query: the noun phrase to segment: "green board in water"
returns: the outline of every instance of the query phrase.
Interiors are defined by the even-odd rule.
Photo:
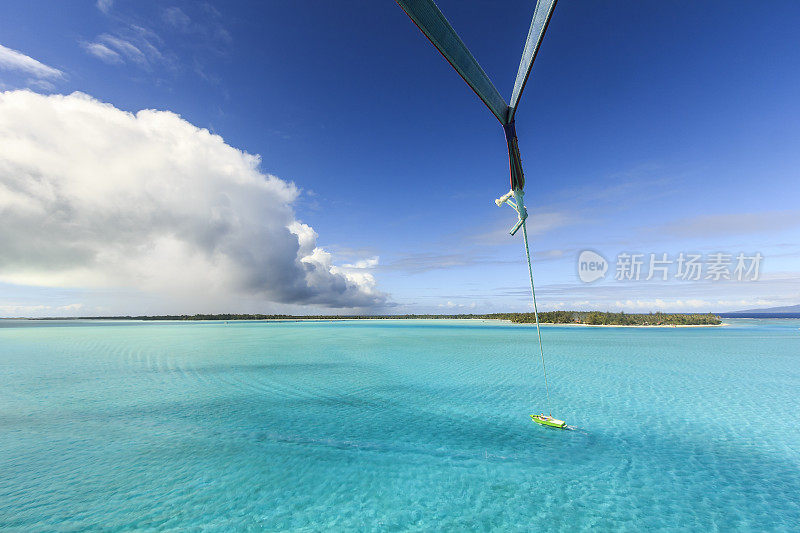
[[[530,415],[533,420],[538,424],[558,428],[564,428],[566,425],[565,421],[561,420],[555,419],[551,416],[541,414],[539,415]]]

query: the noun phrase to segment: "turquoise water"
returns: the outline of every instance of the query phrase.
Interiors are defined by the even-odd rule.
[[[796,530],[800,521],[800,320],[729,320],[733,325],[721,328],[616,328],[548,327],[543,330],[554,413],[578,429],[566,431],[535,426],[527,415],[546,409],[534,328],[499,323],[456,321],[372,321],[263,323],[0,322],[0,529],[26,531],[101,529],[293,530],[610,531],[673,530],[699,531]]]

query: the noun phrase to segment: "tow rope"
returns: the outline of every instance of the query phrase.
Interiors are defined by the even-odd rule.
[[[523,231],[524,248],[527,261],[537,335],[543,372],[547,399],[548,413],[552,418],[552,411],[546,370],[538,311],[532,267],[532,263],[526,226],[527,212],[523,200],[524,195],[523,190],[512,190],[508,193],[494,202],[499,206],[506,204],[513,208],[518,213],[518,223],[508,232],[513,236],[521,227]]]
[[[531,23],[522,54],[510,101],[506,103],[477,61],[439,9],[433,0],[395,0],[415,24],[473,90],[502,125],[506,139],[509,157],[511,190],[495,202],[499,207],[505,202],[518,213],[518,221],[509,233],[513,235],[522,227],[531,288],[536,326],[546,390],[549,416],[530,415],[537,423],[563,428],[566,422],[553,419],[551,409],[538,313],[526,225],[527,213],[523,200],[524,179],[514,120],[516,110],[556,4],[556,0],[537,0]]]

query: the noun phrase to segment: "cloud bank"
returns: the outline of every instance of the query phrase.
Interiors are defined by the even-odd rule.
[[[386,304],[386,295],[378,291],[367,265],[336,266],[330,254],[316,245],[316,231],[296,219],[292,205],[300,193],[293,184],[259,171],[260,157],[232,148],[219,136],[196,127],[171,112],[150,110],[128,113],[80,93],[44,96],[30,91],[8,91],[0,95],[0,282],[38,286],[129,288],[173,297],[202,295],[235,303],[236,296],[263,298],[265,302],[308,305],[336,308],[373,307]]]

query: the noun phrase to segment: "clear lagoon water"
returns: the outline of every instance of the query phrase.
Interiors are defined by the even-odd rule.
[[[622,328],[548,327],[543,330],[554,413],[577,429],[557,430],[534,425],[528,414],[547,410],[533,327],[494,322],[462,321],[405,321],[140,323],[87,321],[45,322],[0,320],[0,529],[13,531],[118,530],[323,530],[578,531],[582,530],[797,531],[800,524],[800,320],[732,320],[722,328]]]

